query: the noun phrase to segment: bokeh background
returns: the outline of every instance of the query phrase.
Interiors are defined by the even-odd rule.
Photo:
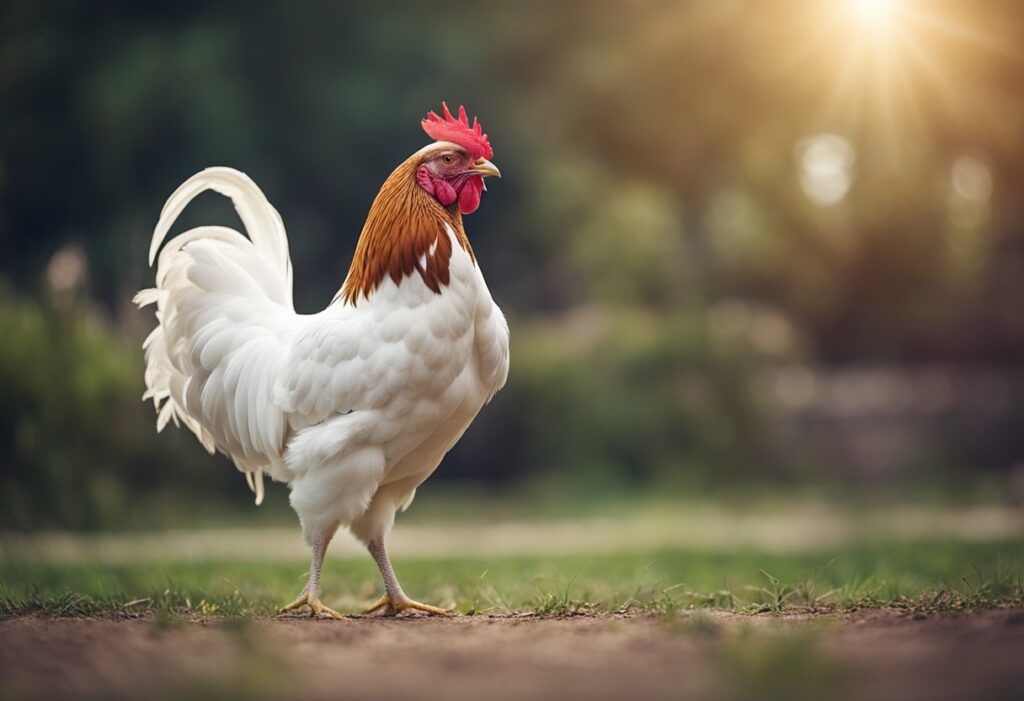
[[[466,225],[494,295],[511,322],[513,345],[511,377],[422,493],[458,490],[568,508],[581,502],[633,495],[715,496],[754,491],[861,495],[865,498],[1020,500],[1024,490],[1024,6],[1014,0],[840,0],[452,3],[157,3],[6,0],[0,14],[0,527],[111,529],[288,516],[285,489],[273,488],[258,518],[239,474],[180,430],[155,435],[152,409],[143,403],[141,340],[154,323],[128,300],[153,277],[145,262],[152,228],[165,198],[188,176],[207,165],[230,165],[250,173],[282,214],[290,235],[298,310],[322,309],[341,285],[370,201],[391,169],[426,141],[418,120],[444,99],[481,116],[503,174]],[[209,194],[192,205],[180,226],[238,222],[228,202]]]

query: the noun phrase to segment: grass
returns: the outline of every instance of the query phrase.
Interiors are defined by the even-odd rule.
[[[846,547],[840,552],[778,554],[746,549],[710,553],[696,548],[586,556],[418,559],[401,558],[395,565],[406,591],[420,600],[452,607],[465,614],[528,612],[545,617],[607,612],[656,612],[671,618],[681,610],[715,608],[754,614],[892,607],[914,610],[956,610],[1005,605],[1024,606],[1024,540],[979,543],[940,541],[917,543],[870,543]],[[34,613],[49,616],[135,616],[148,613],[168,622],[184,617],[209,616],[244,619],[269,615],[296,595],[306,580],[302,564],[236,561],[202,562],[152,562],[114,565],[74,564],[9,559],[0,561],[0,618]],[[379,596],[380,580],[370,559],[329,559],[322,582],[325,604],[356,613]]]

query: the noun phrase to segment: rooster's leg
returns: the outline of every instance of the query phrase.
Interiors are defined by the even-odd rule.
[[[320,575],[327,548],[330,541],[330,537],[319,536],[313,539],[311,568],[308,582],[298,597],[291,603],[281,609],[280,613],[297,609],[308,605],[313,616],[328,616],[340,620],[344,617],[336,611],[324,605],[320,600]]]
[[[372,606],[364,612],[369,614],[381,610],[384,615],[395,615],[401,611],[416,610],[435,615],[448,615],[450,611],[442,608],[421,603],[411,599],[405,595],[394,572],[382,539],[371,539],[368,544],[369,551],[379,568],[384,582],[386,593]]]

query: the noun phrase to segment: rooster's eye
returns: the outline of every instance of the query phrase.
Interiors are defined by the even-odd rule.
[[[455,157],[450,154],[446,154],[442,156],[442,161],[447,165],[452,165],[455,161]]]

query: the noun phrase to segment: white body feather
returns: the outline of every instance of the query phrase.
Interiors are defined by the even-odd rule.
[[[291,502],[308,534],[346,525],[363,541],[387,533],[397,508],[404,508],[484,405],[504,383],[508,372],[508,327],[472,257],[453,240],[449,284],[436,294],[415,273],[396,284],[386,276],[374,292],[353,306],[338,301],[316,315],[301,315],[294,312],[287,238],[279,215],[248,176],[227,168],[210,168],[190,178],[169,199],[154,233],[151,262],[173,222],[192,198],[210,188],[231,198],[251,238],[222,227],[200,227],[173,238],[159,255],[155,289],[141,291],[135,300],[142,305],[156,302],[159,325],[146,340],[146,395],[157,405],[159,430],[172,420],[188,427],[208,450],[228,454],[262,500],[262,474],[291,485]]]

